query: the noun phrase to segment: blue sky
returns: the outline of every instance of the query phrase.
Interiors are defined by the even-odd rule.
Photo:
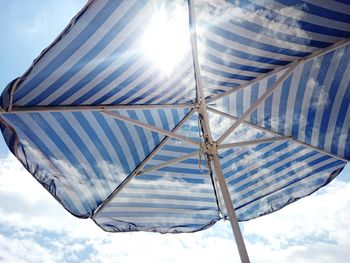
[[[28,174],[8,151],[1,136],[0,143],[0,249],[0,262],[134,262],[138,261],[149,262],[238,262],[238,257],[229,224],[221,221],[208,230],[193,234],[165,235],[146,233],[134,233],[108,234],[99,229],[92,221],[75,218],[67,212]],[[252,262],[343,262],[350,256],[350,178],[350,165],[340,176],[326,188],[273,214],[241,224]],[[83,6],[85,1],[77,0],[46,0],[8,1],[0,0],[2,14],[0,18],[0,27],[2,38],[0,42],[0,89],[4,88],[8,82],[22,74],[45,47],[52,42],[78,10]]]

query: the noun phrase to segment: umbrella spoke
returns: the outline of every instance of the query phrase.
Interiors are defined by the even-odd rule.
[[[91,218],[94,219],[99,212],[103,210],[103,209],[131,180],[142,171],[144,167],[159,151],[169,140],[172,137],[168,136],[167,136],[163,138],[163,139],[150,153],[133,171],[132,173],[127,176],[121,184],[117,186],[117,187],[104,201],[94,212]],[[195,111],[192,109],[175,127],[172,131],[173,133],[179,130],[188,119],[192,116]]]
[[[295,60],[289,64],[282,66],[279,67],[267,73],[263,74],[258,77],[251,80],[237,87],[236,88],[222,93],[207,99],[205,103],[211,103],[228,95],[235,92],[252,85],[275,74],[291,67],[292,67],[294,62],[299,60],[304,63],[305,62],[309,60],[314,59],[320,56],[324,55],[337,49],[341,48],[350,43],[350,38],[348,38],[337,42],[325,48],[321,49],[320,49],[309,55],[303,58]]]
[[[285,79],[287,79],[300,64],[303,63],[301,60],[296,60],[281,77],[277,79],[273,86],[266,91],[251,107],[242,114],[242,116],[237,119],[221,136],[217,141],[219,145],[220,144],[235,130],[236,130],[241,123],[256,109],[278,88],[279,88]]]
[[[193,140],[188,138],[188,137],[177,134],[174,132],[168,131],[139,121],[129,118],[113,112],[105,111],[105,110],[101,112],[107,115],[109,115],[119,120],[127,122],[155,132],[180,140],[196,145],[200,145],[199,142],[197,142]]]
[[[160,163],[159,165],[155,165],[147,169],[141,170],[139,174],[137,175],[144,174],[161,169],[161,168],[166,167],[172,164],[178,163],[185,160],[190,159],[190,158],[195,156],[199,154],[199,152],[197,151],[194,152],[189,154],[187,154],[177,158],[174,158],[168,161]]]
[[[307,147],[317,151],[325,154],[339,160],[346,162],[350,162],[350,160],[344,158],[340,156],[328,152],[324,150],[314,146],[301,141],[296,139],[292,137],[287,136],[288,140],[292,141],[296,143]],[[267,132],[273,135],[283,137],[281,138],[286,137],[285,135],[265,128],[257,125],[248,121],[244,120],[242,123],[251,127],[262,131]],[[224,112],[215,109],[207,106],[207,110],[214,113],[222,116],[232,120],[237,121],[239,118],[236,117]],[[219,149],[221,147],[227,144],[221,144],[223,145],[219,145]]]
[[[192,108],[195,106],[192,104],[147,104],[123,104],[119,105],[76,105],[45,106],[12,106],[12,108],[7,111],[4,109],[0,108],[0,114],[15,113],[13,112],[19,113],[24,112],[22,113],[41,112],[63,112],[67,111],[71,112],[76,111],[92,111],[115,110],[139,110],[173,108]]]
[[[267,138],[256,140],[250,141],[246,141],[231,143],[218,145],[218,149],[225,149],[230,148],[243,146],[247,146],[259,144],[269,142],[273,142],[281,140],[289,140],[292,138],[288,136],[278,136],[276,137]]]

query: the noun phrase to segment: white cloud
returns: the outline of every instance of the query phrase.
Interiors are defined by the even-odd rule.
[[[187,262],[191,261],[200,262],[238,262],[238,255],[228,222],[219,222],[213,227],[207,230],[192,234],[164,235],[152,233],[119,233],[114,234],[103,232],[90,220],[77,219],[64,210],[34,179],[21,168],[17,160],[13,156],[0,160],[0,193],[2,197],[0,205],[0,250],[3,251],[0,256],[1,262],[110,262],[112,258],[114,262]],[[336,180],[318,193],[289,206],[278,212],[242,224],[249,254],[253,262],[340,262],[350,256],[348,249],[350,245],[350,231],[348,225],[350,221],[350,184],[340,180]]]

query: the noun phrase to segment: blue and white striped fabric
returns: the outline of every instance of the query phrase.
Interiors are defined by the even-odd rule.
[[[207,228],[228,215],[217,180],[206,155],[198,113],[193,110],[197,95],[190,38],[183,39],[184,53],[170,71],[165,73],[144,51],[144,35],[156,15],[165,11],[169,19],[178,18],[179,9],[184,15],[185,33],[190,34],[187,1],[142,1],[91,0],[51,45],[43,51],[24,75],[10,83],[3,91],[0,102],[0,127],[9,149],[32,175],[73,215],[83,218],[91,218],[104,230],[113,232],[134,231],[151,231],[165,233],[193,232]],[[350,37],[350,1],[295,1],[281,0],[212,2],[195,0],[197,19],[198,55],[207,105],[212,108],[208,113],[212,136],[215,141],[270,88],[276,88],[222,144],[235,143],[285,136],[285,140],[270,141],[253,145],[218,148],[221,165],[239,220],[249,220],[275,211],[319,189],[337,176],[350,158],[350,44],[344,41]],[[307,57],[316,51],[322,54],[301,62],[279,86],[274,85],[295,60]],[[166,131],[185,136],[193,142],[167,137]],[[345,42],[329,52],[322,53],[324,49],[341,41]],[[178,158],[178,162],[163,164]]]
[[[207,96],[232,89],[250,81],[262,74],[287,64],[298,58],[304,57],[318,50],[328,46],[350,36],[350,6],[348,1],[321,1],[311,0],[303,1],[275,0],[253,1],[244,0],[240,1],[235,0],[215,2],[207,1],[196,1],[198,10],[199,46],[200,60],[205,91]]]
[[[108,231],[134,231],[138,230],[153,231],[164,233],[170,233],[191,232],[204,229],[212,225],[220,219],[219,210],[216,199],[216,194],[213,185],[213,181],[206,166],[205,160],[199,160],[199,154],[179,163],[172,164],[155,171],[147,172],[137,176],[122,191],[117,198],[114,199],[93,219],[103,228]],[[185,154],[193,153],[198,151],[198,147],[194,145],[193,146],[171,138],[149,162],[144,169],[149,169],[164,162],[183,156]],[[198,117],[194,115],[189,121],[185,123],[177,133],[180,134],[187,134],[188,137],[198,140]]]
[[[327,184],[339,174],[344,166],[344,162],[336,159],[304,146],[296,143],[286,141],[282,142],[271,142],[248,147],[239,147],[221,152],[221,164],[228,187],[236,210],[237,216],[240,221],[248,220],[278,210],[286,205],[295,201],[312,193],[321,187]],[[226,209],[224,209],[226,218],[227,216]]]
[[[96,209],[109,195],[145,158],[160,142],[165,136],[118,120],[101,112],[79,112],[30,113],[12,114],[3,115],[2,124],[7,127],[16,127],[15,131],[12,133],[5,129],[3,133],[9,144],[10,148],[25,167],[44,187],[60,201],[67,210],[79,217],[90,217]],[[118,111],[119,114],[170,131],[184,116],[188,110],[169,110]]]

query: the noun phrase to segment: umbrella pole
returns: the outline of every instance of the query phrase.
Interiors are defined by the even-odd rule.
[[[214,168],[215,174],[216,174],[221,191],[229,218],[236,243],[242,263],[249,263],[250,261],[248,255],[243,238],[234,208],[230,195],[220,164],[220,161],[218,157],[217,150],[216,153],[212,155],[212,160]]]

